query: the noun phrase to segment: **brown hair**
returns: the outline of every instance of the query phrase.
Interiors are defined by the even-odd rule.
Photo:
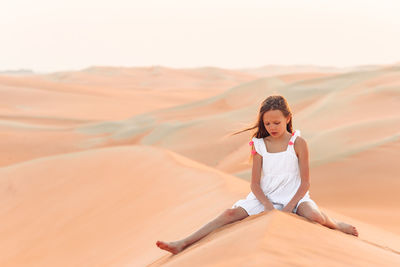
[[[266,137],[270,135],[265,128],[263,120],[263,117],[266,112],[272,110],[280,110],[286,118],[291,117],[287,125],[287,131],[291,133],[293,132],[292,121],[292,113],[288,103],[286,99],[281,95],[271,95],[266,98],[260,105],[259,111],[256,122],[250,127],[231,134],[234,135],[247,131],[251,130],[256,129],[252,136],[258,138],[262,138]],[[249,161],[254,156],[251,154]],[[254,150],[254,143],[251,149]]]

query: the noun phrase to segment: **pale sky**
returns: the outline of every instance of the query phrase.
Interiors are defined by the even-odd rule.
[[[256,67],[273,64],[288,65],[307,64],[342,67],[369,64],[388,64],[400,62],[400,1],[395,0],[240,0],[66,0],[11,0],[2,2],[0,10],[0,70],[30,69],[40,72],[82,69],[91,66],[112,66],[141,67],[158,65],[176,68],[187,68],[209,66],[228,68]]]

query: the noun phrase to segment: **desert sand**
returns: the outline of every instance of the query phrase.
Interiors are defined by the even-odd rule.
[[[128,68],[99,66],[81,70],[42,74],[0,74],[0,154],[0,266],[275,266],[400,266],[400,260],[400,163],[400,64],[342,69],[313,66],[270,66],[252,69],[223,69],[219,68],[175,69],[161,66]],[[233,136],[229,134],[251,125],[255,121],[260,102],[273,93],[284,94],[292,108],[294,129],[300,129],[310,148],[310,195],[322,211],[334,218],[355,225],[360,233],[358,237],[327,228],[297,215],[280,211],[264,212],[224,226],[175,255],[155,246],[156,240],[173,241],[186,237],[250,192],[251,167],[249,141],[251,132]]]

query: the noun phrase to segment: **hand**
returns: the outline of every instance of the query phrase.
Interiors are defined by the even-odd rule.
[[[287,212],[291,213],[293,211],[294,207],[290,205],[286,205],[282,210],[283,212]]]
[[[272,207],[267,205],[264,205],[264,210],[267,212],[275,209],[275,208],[273,205]]]

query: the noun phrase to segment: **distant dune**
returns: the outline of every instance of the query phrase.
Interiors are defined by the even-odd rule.
[[[398,192],[400,188],[400,67],[395,65],[342,68],[311,66],[270,66],[248,69],[225,69],[210,67],[187,69],[176,69],[159,66],[139,68],[96,66],[79,71],[24,75],[0,72],[0,144],[2,148],[0,156],[0,266],[265,266],[271,264],[275,266],[395,266],[400,265],[400,198]],[[193,232],[250,192],[251,165],[248,161],[250,132],[233,136],[229,134],[253,124],[261,101],[273,93],[283,94],[288,100],[294,113],[293,126],[301,131],[310,148],[311,182],[310,195],[322,210],[333,217],[356,225],[360,235],[356,237],[312,223],[297,215],[275,211],[256,215],[222,227],[175,256],[155,246],[156,240],[177,240]]]
[[[20,69],[16,70],[6,70],[0,71],[0,75],[31,75],[35,74],[32,70],[28,69]]]
[[[273,76],[285,74],[302,73],[311,73],[315,72],[332,73],[340,73],[371,70],[382,68],[384,66],[376,65],[368,65],[352,67],[340,67],[342,68],[336,67],[323,66],[305,65],[288,65],[284,66],[280,65],[267,65],[262,67],[254,68],[248,68],[238,69],[239,71],[255,75],[268,76]]]

